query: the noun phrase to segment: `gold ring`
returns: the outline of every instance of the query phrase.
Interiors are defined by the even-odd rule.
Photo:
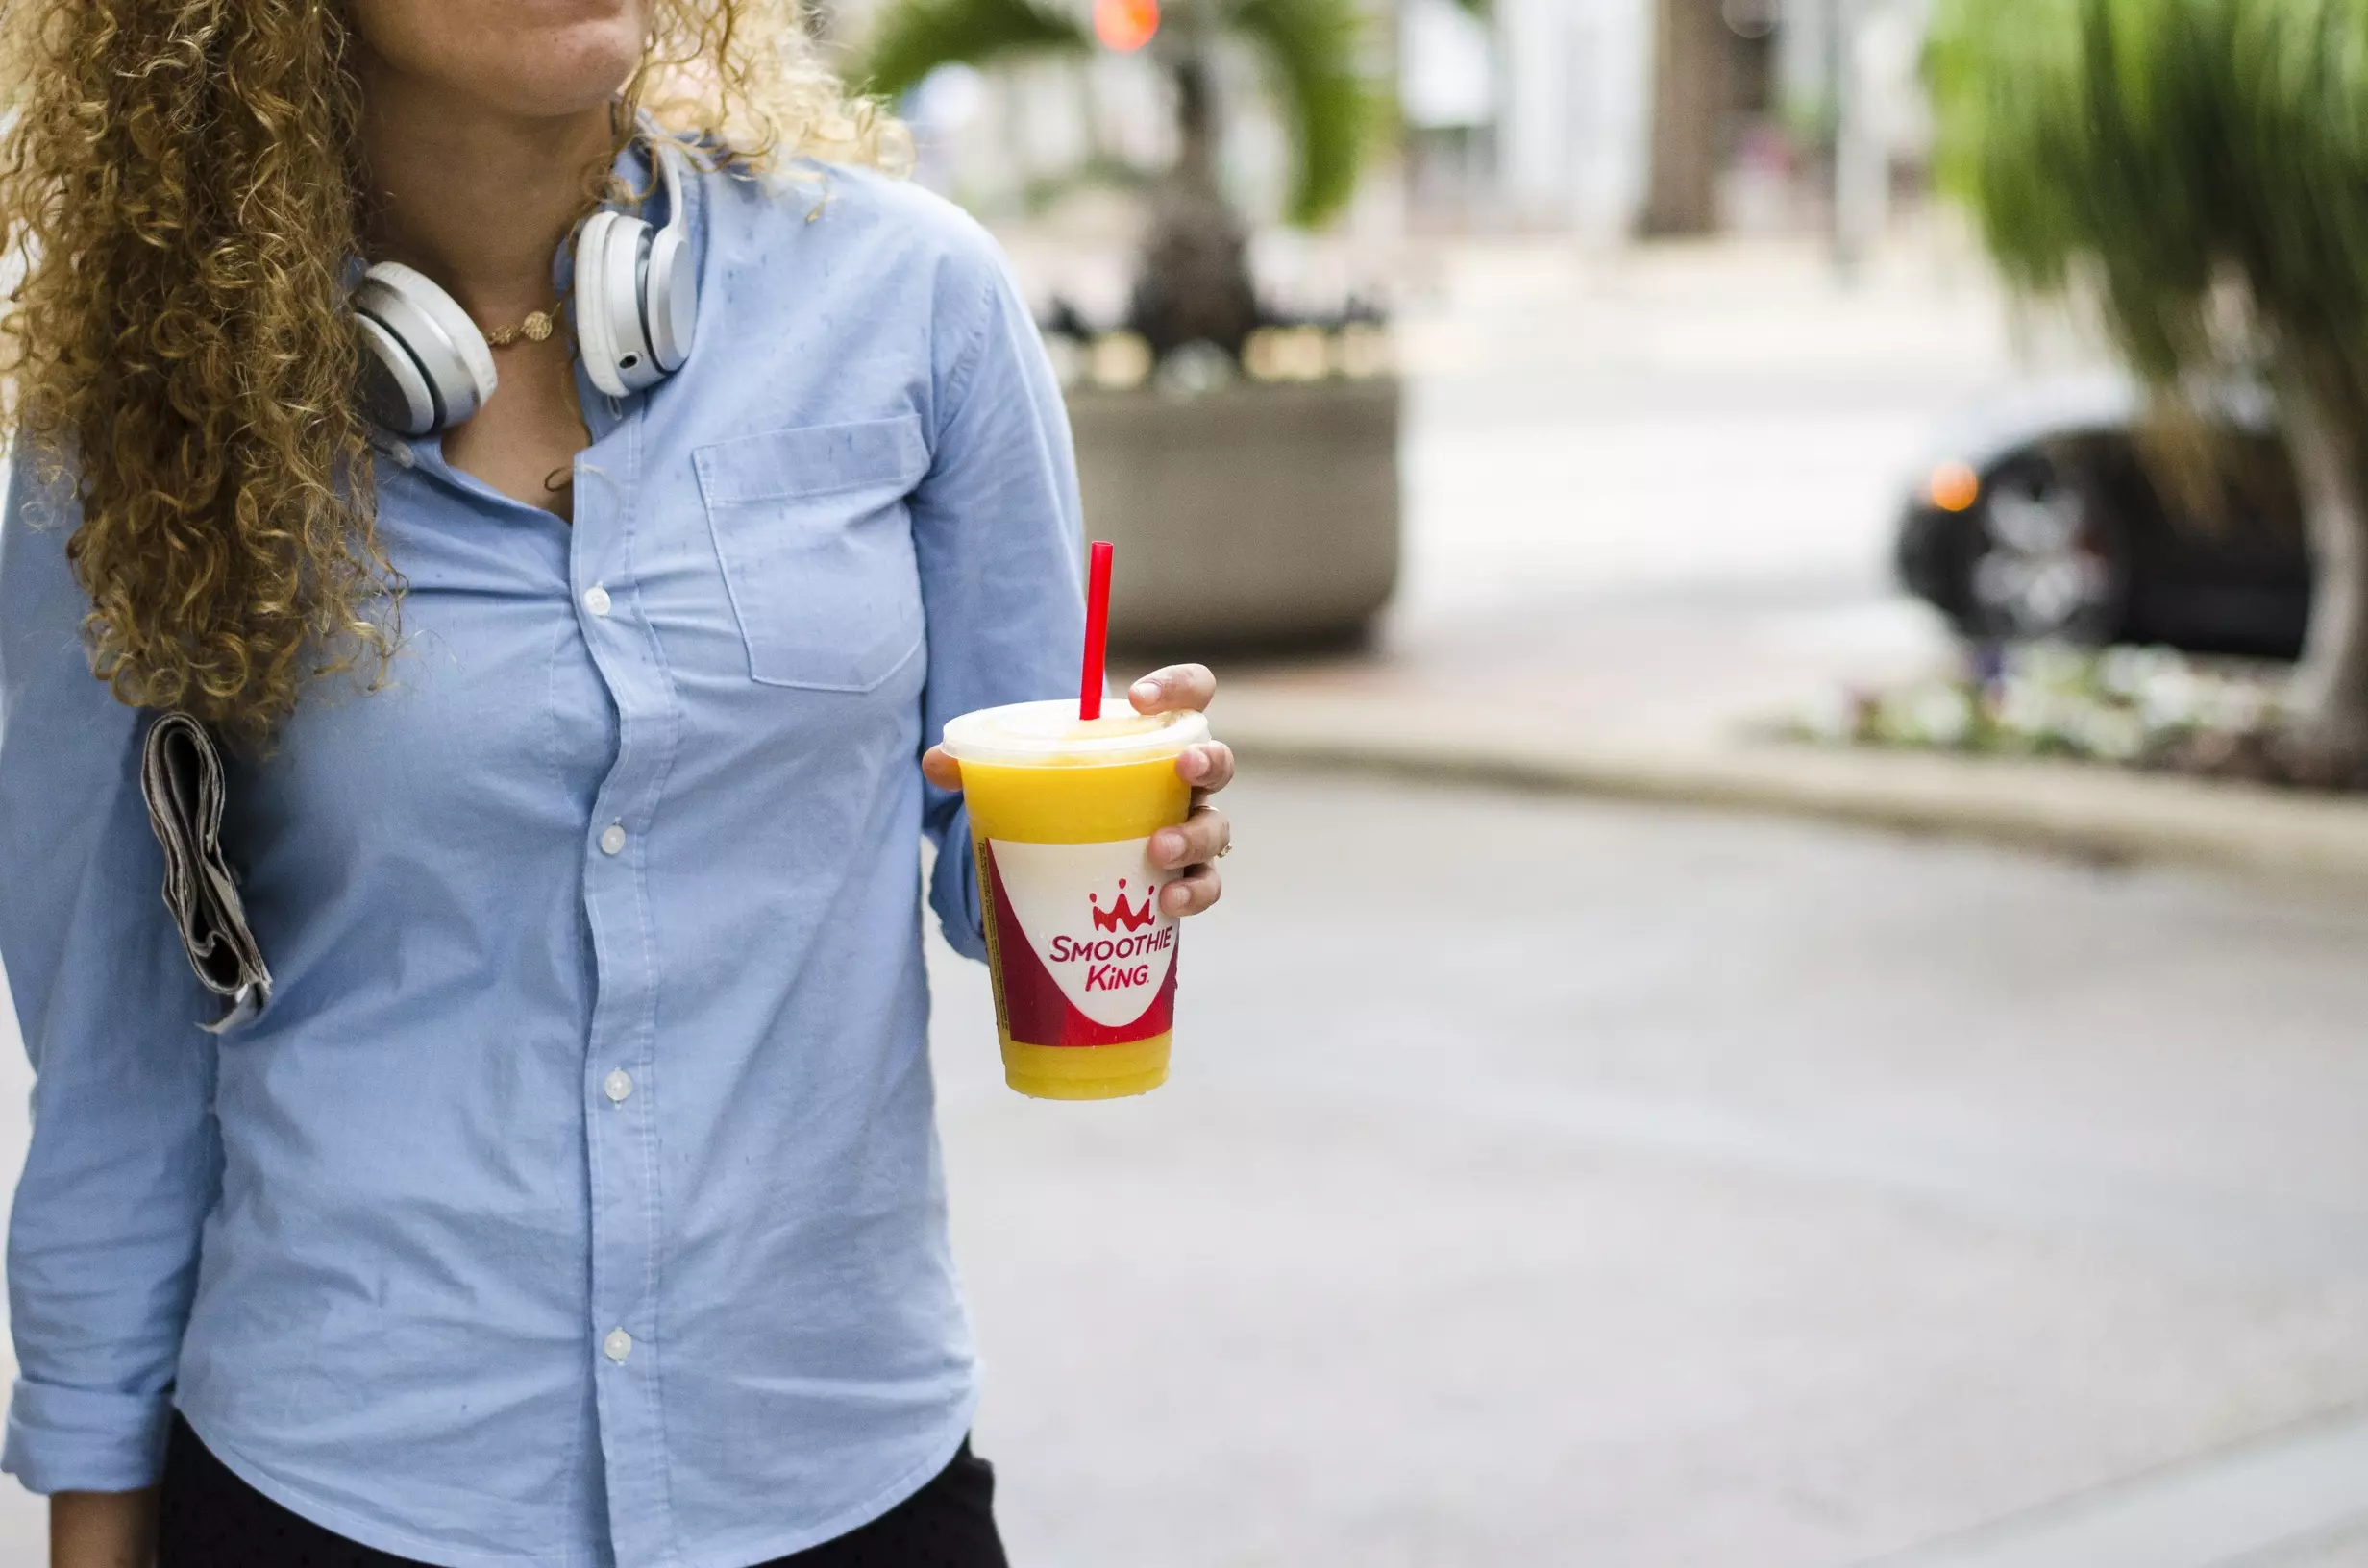
[[[1219,850],[1215,858],[1221,860],[1230,853],[1233,846],[1232,843],[1229,839],[1226,844]]]

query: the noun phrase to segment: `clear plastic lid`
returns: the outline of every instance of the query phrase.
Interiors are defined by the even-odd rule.
[[[1040,766],[1088,766],[1175,755],[1211,738],[1206,716],[1197,712],[1136,713],[1121,697],[1098,720],[1080,721],[1073,698],[1029,702],[976,711],[957,717],[947,723],[943,745],[956,760]]]

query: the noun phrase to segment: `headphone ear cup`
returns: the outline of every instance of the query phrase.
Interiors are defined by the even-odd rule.
[[[618,213],[602,209],[587,219],[579,234],[575,250],[572,307],[578,349],[588,376],[599,390],[614,398],[628,393],[616,368],[617,353],[605,283],[605,259],[611,232],[622,219]]]
[[[652,386],[665,375],[643,329],[642,287],[652,238],[651,226],[637,218],[605,211],[588,220],[579,244],[576,267],[579,347],[595,386],[610,396],[621,397]]]
[[[641,285],[642,324],[658,368],[668,375],[680,368],[690,353],[696,322],[697,279],[686,239],[678,227],[671,224],[653,238],[648,265]]]
[[[455,426],[473,416],[497,388],[498,378],[490,350],[469,315],[437,284],[413,269],[393,261],[370,266],[351,299],[363,352],[363,400],[370,416],[388,429],[415,438]]]
[[[682,216],[681,154],[661,136],[653,143],[672,209],[666,227],[657,231],[641,218],[604,209],[588,218],[580,232],[575,250],[573,305],[577,344],[589,379],[600,391],[617,398],[649,388],[686,361],[695,330],[697,281]]]
[[[364,411],[376,425],[407,437],[421,437],[437,429],[437,407],[432,389],[420,366],[396,335],[380,322],[357,310],[355,323],[361,349],[362,376],[361,394]]]

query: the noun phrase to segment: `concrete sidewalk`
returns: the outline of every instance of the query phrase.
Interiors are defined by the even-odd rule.
[[[1739,729],[1682,740],[1597,732],[1529,702],[1492,700],[1489,691],[1442,692],[1375,679],[1327,691],[1320,682],[1254,674],[1229,684],[1215,718],[1218,732],[1252,765],[1266,761],[1401,773],[1838,821],[1894,831],[1950,836],[2107,864],[2171,863],[2368,894],[2368,801],[2139,773],[2088,765],[1826,747],[1752,739]]]

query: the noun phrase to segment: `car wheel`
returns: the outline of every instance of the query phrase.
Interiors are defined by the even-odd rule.
[[[1976,635],[2009,640],[2056,639],[2086,644],[2108,643],[2121,631],[2129,598],[2130,560],[2118,527],[2092,476],[2076,459],[2036,453],[2017,456],[1989,476],[1972,520],[1966,602]]]

